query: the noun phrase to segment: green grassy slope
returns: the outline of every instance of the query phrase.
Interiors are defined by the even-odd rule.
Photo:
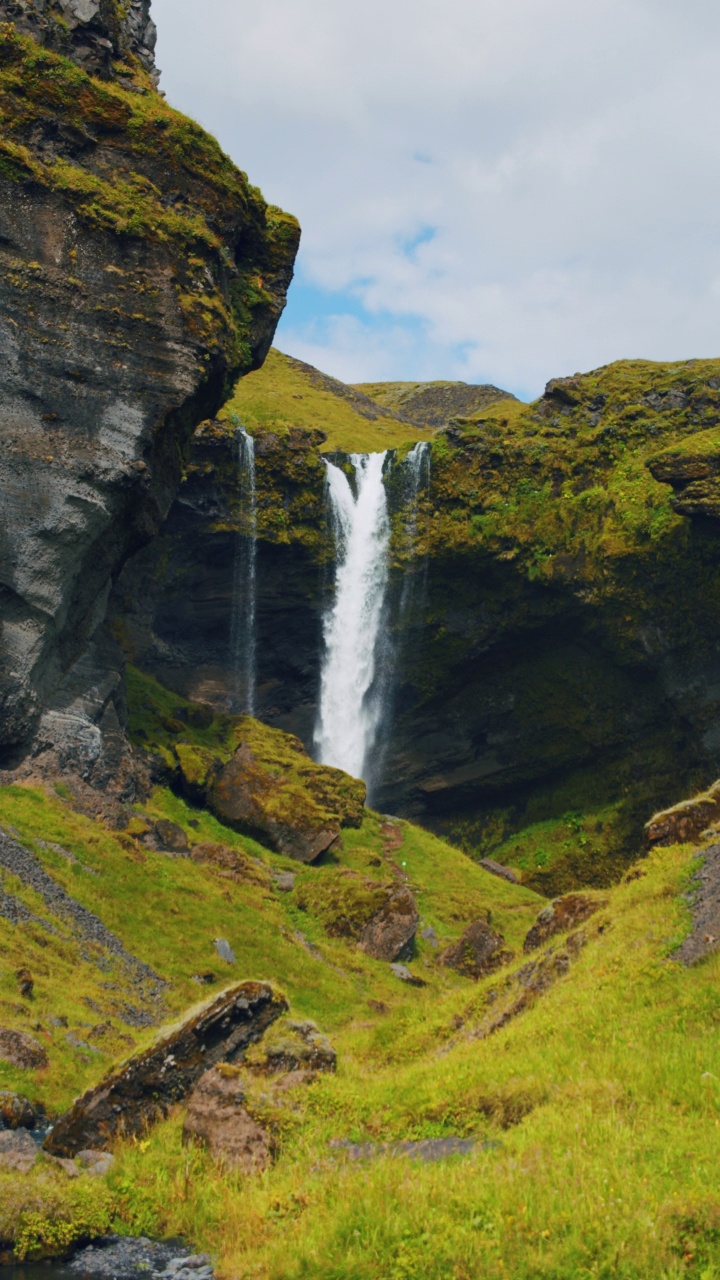
[[[222,416],[236,415],[251,434],[269,431],[281,435],[291,428],[322,431],[327,436],[321,447],[324,451],[367,452],[399,447],[431,436],[432,432],[402,419],[341,383],[273,348],[261,369],[245,377],[238,383],[232,398],[225,406]]]

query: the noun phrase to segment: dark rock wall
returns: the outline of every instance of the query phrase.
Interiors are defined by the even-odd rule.
[[[0,20],[13,23],[18,30],[57,52],[71,58],[91,74],[111,76],[113,64],[125,59],[138,62],[156,84],[159,77],[155,64],[156,27],[150,15],[150,0],[130,0],[125,5],[116,0],[0,0]]]
[[[156,534],[181,481],[194,427],[219,407],[237,376],[263,362],[290,283],[299,234],[295,220],[270,207],[201,129],[165,105],[136,61],[130,88],[117,79],[111,88],[11,28],[0,28],[0,107],[6,120],[0,146],[0,474],[0,759],[9,764],[30,749],[57,748],[62,759],[77,754],[85,774],[113,772],[122,731],[122,654],[102,629],[110,589],[125,560]],[[24,3],[20,32],[49,21],[58,6]],[[122,6],[122,41],[147,19],[147,5]],[[110,30],[113,6],[78,0],[73,9],[96,13]]]

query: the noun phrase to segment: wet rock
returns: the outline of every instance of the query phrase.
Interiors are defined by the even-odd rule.
[[[237,963],[235,955],[228,941],[222,938],[217,938],[214,942],[215,949],[220,957],[227,963],[234,966]]]
[[[285,1017],[278,1021],[249,1055],[248,1064],[252,1069],[269,1074],[302,1071],[334,1071],[336,1067],[337,1053],[327,1038],[311,1020],[299,1021]]]
[[[39,1154],[39,1148],[28,1132],[23,1129],[15,1131],[8,1130],[0,1131],[0,1171],[7,1172],[28,1173],[34,1166]]]
[[[177,1027],[159,1037],[153,1045],[136,1055],[76,1101],[73,1106],[57,1123],[43,1145],[52,1155],[71,1156],[84,1149],[101,1150],[116,1133],[136,1134],[167,1113],[170,1107],[185,1098],[202,1074],[217,1063],[238,1059],[288,1007],[284,998],[265,983],[246,982],[227,989],[195,1010]]]
[[[405,965],[401,963],[394,963],[390,965],[391,971],[396,978],[408,985],[416,987],[423,987],[427,985],[425,981],[415,974]]]
[[[0,1126],[4,1126],[6,1130],[33,1129],[38,1118],[38,1112],[31,1102],[22,1095],[8,1091],[0,1091]]]
[[[0,1060],[18,1068],[33,1070],[42,1068],[48,1065],[47,1053],[43,1045],[30,1034],[12,1029],[0,1027]]]
[[[608,904],[606,899],[591,898],[581,894],[568,894],[561,898],[556,899],[541,912],[535,924],[528,933],[523,945],[523,950],[526,954],[539,947],[552,936],[570,931]]]
[[[509,868],[489,858],[480,860],[479,865],[491,874],[503,879],[510,883],[519,884],[519,880],[516,874]]]
[[[493,929],[485,918],[471,923],[456,942],[450,945],[439,957],[439,962],[444,966],[475,980],[498,969],[512,959],[512,953],[506,949],[503,935]]]
[[[215,1159],[234,1169],[239,1169],[247,1173],[259,1172],[268,1167],[272,1159],[272,1142],[270,1136],[252,1117],[244,1106],[245,1094],[235,1073],[216,1067],[203,1075],[189,1097],[187,1114],[183,1128],[183,1141],[197,1140],[205,1145]]]
[[[720,821],[720,782],[717,782],[707,791],[655,814],[645,826],[645,837],[648,847],[663,846],[679,843],[698,843],[706,829]]]
[[[161,849],[182,854],[188,854],[190,847],[186,833],[179,825],[169,820],[161,819],[154,824],[154,835]]]
[[[403,887],[392,892],[386,903],[368,923],[363,930],[359,946],[364,952],[376,959],[392,962],[410,957],[419,920],[419,913],[412,893],[409,888]]]

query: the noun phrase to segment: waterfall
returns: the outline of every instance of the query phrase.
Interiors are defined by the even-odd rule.
[[[387,579],[390,524],[383,474],[386,452],[351,456],[355,479],[355,494],[344,471],[326,459],[327,489],[336,552],[334,600],[324,619],[325,655],[322,668],[316,743],[319,761],[341,768],[355,777],[368,776],[382,711],[375,687]]]
[[[254,440],[241,424],[237,424],[235,440],[236,444],[238,494],[241,516],[235,543],[230,649],[234,683],[233,712],[251,715],[255,713],[256,656],[256,594],[257,516],[255,460]]]

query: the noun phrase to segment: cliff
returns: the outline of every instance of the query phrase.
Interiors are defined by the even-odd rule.
[[[169,106],[155,88],[154,31],[146,0],[121,5],[113,0],[19,0],[0,4],[0,267],[0,342],[4,371],[0,393],[0,619],[0,751],[5,764],[49,748],[96,780],[117,776],[123,754],[122,657],[102,629],[109,591],[125,560],[157,532],[181,481],[197,423],[217,412],[239,376],[262,364],[283,307],[299,238],[296,220],[269,205],[202,129]]]
[[[413,548],[407,546],[401,509],[396,511],[390,598],[391,629],[397,654],[392,723],[387,725],[383,778],[375,803],[450,834],[469,850],[520,866],[527,880],[550,893],[580,882],[608,883],[639,847],[643,824],[655,809],[714,779],[720,767],[716,670],[720,604],[720,525],[706,518],[688,522],[666,481],[690,455],[712,480],[720,404],[720,361],[698,361],[666,365],[625,361],[576,378],[552,381],[540,401],[526,406],[506,396],[469,417],[454,418],[432,436],[432,479],[420,503]],[[330,541],[324,504],[322,450],[395,447],[401,456],[408,444],[404,418],[379,437],[376,421],[350,412],[344,395],[328,403],[327,384],[306,372],[284,393],[270,367],[244,380],[229,408],[254,433],[257,465],[259,711],[263,719],[310,742],[315,722]],[[204,424],[196,434],[188,475],[157,545],[129,564],[118,585],[115,626],[134,658],[179,692],[226,706],[231,680],[228,638],[236,531],[246,528],[238,503],[233,419]],[[399,607],[408,568],[416,573],[415,610],[400,623]]]

